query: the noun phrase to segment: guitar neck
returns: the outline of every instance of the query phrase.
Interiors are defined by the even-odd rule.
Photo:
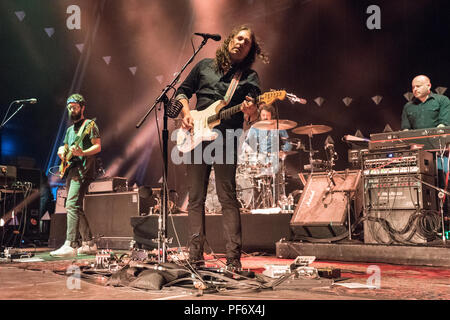
[[[230,108],[223,110],[221,110],[218,114],[208,117],[208,123],[210,123],[219,120],[227,119],[234,115],[235,114],[240,112],[243,110],[241,110],[243,103],[234,106]],[[255,103],[259,103],[261,99],[264,96],[260,95],[255,99]]]
[[[94,118],[86,127],[83,131],[81,135],[77,138],[73,144],[76,148],[80,146],[79,145],[81,142],[89,132],[91,129],[92,125],[96,119]],[[70,150],[67,152],[66,159],[71,159],[72,157],[73,156],[71,151]]]

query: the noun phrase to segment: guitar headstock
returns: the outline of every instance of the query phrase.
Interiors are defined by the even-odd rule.
[[[257,102],[268,104],[272,104],[274,101],[279,100],[283,100],[286,96],[286,91],[282,90],[277,90],[279,91],[273,91],[265,92],[262,96],[261,94],[259,101]]]
[[[92,121],[86,126],[85,130],[86,134],[93,128],[95,124],[96,118],[91,119]]]

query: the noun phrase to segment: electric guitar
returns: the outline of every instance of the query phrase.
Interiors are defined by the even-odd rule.
[[[223,100],[218,100],[202,111],[192,110],[191,115],[193,119],[193,127],[189,130],[181,128],[178,129],[176,142],[178,150],[183,153],[191,151],[199,144],[203,141],[211,141],[217,139],[218,133],[211,130],[216,126],[219,125],[222,119],[228,118],[237,113],[242,111],[242,103],[227,109],[222,110],[226,105]],[[283,100],[288,94],[283,90],[267,92],[257,97],[255,103],[262,103],[270,104],[277,100]]]
[[[73,155],[70,147],[65,150],[64,155],[59,168],[60,178],[64,178],[67,173],[67,169],[70,168],[73,163],[71,160],[73,157]],[[83,131],[81,135],[78,135],[72,145],[76,147],[77,148],[81,142],[85,137],[91,130],[95,124],[96,118],[95,118],[88,124],[87,124]]]

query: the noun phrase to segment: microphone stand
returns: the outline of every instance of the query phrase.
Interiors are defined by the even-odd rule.
[[[209,38],[203,38],[203,40],[198,48],[182,68],[180,72],[177,73],[171,83],[165,87],[160,95],[156,99],[154,103],[136,126],[137,130],[140,128],[148,116],[155,108],[158,103],[163,103],[164,107],[163,129],[162,133],[163,145],[163,163],[164,167],[163,169],[162,198],[158,228],[158,263],[166,263],[166,246],[169,241],[167,237],[168,200],[168,185],[167,181],[168,161],[168,137],[169,137],[167,125],[168,115],[167,110],[170,105],[170,101],[167,96],[168,91],[173,88],[179,79],[182,73],[206,43]]]
[[[7,120],[6,118],[11,107],[16,101],[16,100],[12,102],[11,102],[5,115],[0,125],[0,161],[2,161],[2,140],[2,130],[9,121],[22,109],[25,104],[23,103],[22,102],[20,106]]]
[[[23,103],[21,103],[20,107],[7,119],[5,121],[5,119],[7,115],[6,113],[5,117],[0,125],[0,131],[7,123],[8,122],[22,109],[25,104]],[[8,109],[8,112],[11,105],[16,101],[13,101],[10,105]]]

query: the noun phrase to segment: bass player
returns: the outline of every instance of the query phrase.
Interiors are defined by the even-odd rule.
[[[96,245],[93,241],[89,225],[83,210],[83,200],[90,183],[95,177],[95,155],[101,151],[101,142],[98,128],[94,121],[84,117],[84,113],[86,105],[85,99],[79,94],[73,94],[68,98],[66,103],[70,118],[74,124],[68,128],[64,140],[64,145],[58,149],[58,155],[66,165],[62,165],[62,176],[66,176],[66,183],[67,197],[66,201],[67,221],[66,239],[64,245],[58,249],[50,253],[51,256],[60,257],[72,257],[84,254],[95,254],[97,249]],[[77,237],[78,231],[80,235],[82,242],[80,247]],[[69,153],[71,156],[67,162]]]

